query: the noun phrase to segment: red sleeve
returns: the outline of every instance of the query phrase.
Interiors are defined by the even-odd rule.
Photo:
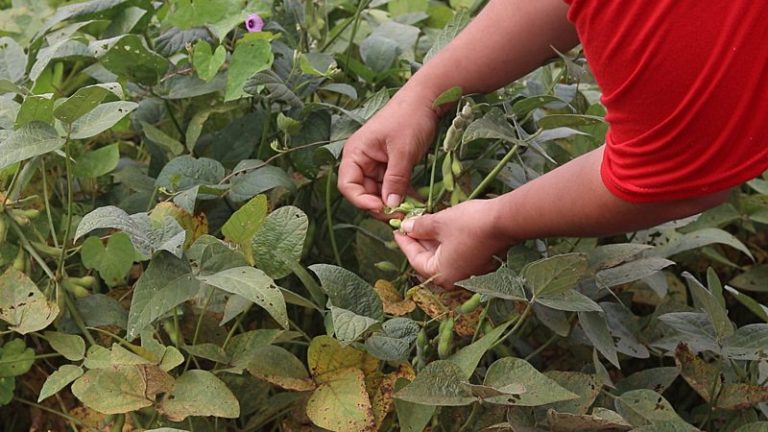
[[[605,185],[614,194],[627,201],[644,202],[680,199],[709,194],[735,186],[759,175],[768,169],[768,37],[768,27],[764,21],[768,14],[768,2],[697,0],[666,0],[629,2],[586,0],[570,0],[569,16],[578,30],[587,59],[601,88],[609,126],[601,173]]]

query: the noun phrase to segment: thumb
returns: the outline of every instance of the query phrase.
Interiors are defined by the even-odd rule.
[[[395,157],[389,159],[382,183],[382,198],[388,207],[396,207],[400,205],[405,195],[410,184],[412,165],[407,157]]]
[[[437,239],[438,233],[438,223],[437,225],[438,216],[434,215],[424,215],[410,218],[403,221],[400,229],[410,237],[422,240]]]

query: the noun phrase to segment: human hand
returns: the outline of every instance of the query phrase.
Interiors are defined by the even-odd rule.
[[[489,272],[495,268],[494,255],[502,252],[514,242],[499,230],[499,213],[493,200],[472,200],[434,214],[415,217],[402,222],[400,231],[395,231],[395,239],[415,270],[424,277],[434,277],[433,281],[446,288],[452,288],[454,283],[473,275]]]
[[[339,172],[338,189],[349,201],[358,208],[379,214],[384,205],[395,208],[401,203],[410,185],[411,172],[414,165],[425,153],[433,139],[438,120],[437,112],[432,108],[433,98],[410,91],[404,88],[383,108],[376,114],[361,128],[348,139],[344,147]]]

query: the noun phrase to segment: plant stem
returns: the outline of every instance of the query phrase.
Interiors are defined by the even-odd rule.
[[[50,358],[60,357],[63,355],[56,353],[49,353],[47,354],[41,354],[34,357],[33,360],[36,360]],[[28,358],[21,358],[23,359],[5,360],[0,361],[0,366],[21,362],[25,362],[29,360]]]
[[[428,198],[426,212],[431,213],[433,210],[434,190],[436,173],[436,169],[438,154],[440,147],[439,141],[436,141],[435,148],[433,154],[433,158],[430,176],[430,180]]]
[[[89,331],[79,311],[76,306],[72,300],[68,291],[64,289],[59,285],[57,285],[59,293],[63,297],[67,307],[76,325],[83,334],[86,339],[90,345],[97,345],[95,340]]]
[[[318,307],[323,308],[325,307],[325,294],[321,287],[317,283],[314,279],[300,263],[295,263],[291,268],[294,274],[297,276],[307,289],[312,299]]]
[[[504,341],[519,330],[530,314],[532,310],[532,302],[526,305],[524,312],[520,315],[515,324],[506,334],[495,343],[494,342],[493,347],[497,346],[499,344]]]
[[[64,146],[65,152],[65,162],[67,191],[67,213],[64,237],[61,244],[61,254],[57,271],[56,276],[60,279],[64,277],[64,263],[66,258],[67,244],[70,234],[73,216],[73,185],[71,159],[70,148],[70,138],[68,133]]]
[[[327,227],[333,253],[337,265],[341,267],[343,266],[339,252],[337,243],[333,227],[333,221],[331,205],[331,189],[333,185],[333,167],[331,167],[327,176],[325,195],[326,219]]]
[[[55,227],[52,217],[51,208],[48,195],[47,175],[47,171],[45,163],[45,158],[41,158],[41,171],[43,183],[43,195],[44,203],[49,225],[49,229],[51,230],[51,236],[53,240],[55,248],[59,249],[59,244]]]
[[[214,292],[215,290],[211,289],[206,299],[200,314],[197,321],[191,345],[193,346],[196,345],[202,323],[203,318],[205,315],[208,306]],[[184,369],[184,373],[188,370],[192,358],[191,354],[187,359]]]
[[[89,430],[100,431],[96,426],[86,423],[81,420],[77,418],[56,410],[50,408],[40,404],[27,400],[20,397],[14,397],[13,399],[18,402],[47,412],[56,415],[65,419],[82,427],[88,428]]]
[[[55,275],[47,264],[40,256],[25,235],[14,219],[9,217],[9,225],[14,232],[15,232],[21,243],[23,248],[30,254],[40,266],[46,274],[51,280],[55,280]]]
[[[469,428],[474,422],[480,410],[480,403],[475,402],[472,407],[472,409],[469,415],[466,420],[459,429],[458,432],[463,432]]]
[[[474,199],[478,197],[490,184],[497,177],[500,172],[506,165],[516,153],[518,148],[519,148],[519,144],[515,144],[504,157],[497,164],[494,168],[471,193],[468,198],[468,200]]]

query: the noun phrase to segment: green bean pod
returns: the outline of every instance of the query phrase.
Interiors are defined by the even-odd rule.
[[[467,314],[471,313],[479,307],[481,303],[481,295],[478,293],[476,293],[472,296],[457,308],[456,311],[461,314]]]
[[[450,356],[453,346],[453,331],[455,323],[454,318],[450,317],[440,323],[437,349],[439,358],[444,359]]]

